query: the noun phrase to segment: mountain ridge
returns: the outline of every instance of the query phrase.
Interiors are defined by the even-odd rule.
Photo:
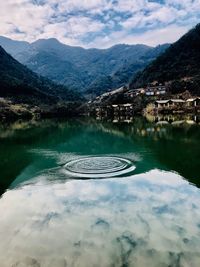
[[[46,103],[51,102],[51,103],[55,102],[61,98],[66,100],[75,98],[74,94],[69,90],[61,85],[57,85],[54,83],[44,78],[39,76],[17,61],[10,55],[0,46],[0,81],[1,79],[0,96],[3,97],[7,97],[13,99],[14,101],[31,103],[33,101],[37,103],[38,102],[45,104]]]
[[[124,69],[128,69],[131,78],[137,71],[142,69],[160,53],[166,49],[166,45],[160,46],[161,47],[160,51],[155,48],[140,44],[134,45],[119,44],[107,49],[103,49],[91,48],[87,49],[80,47],[75,47],[63,44],[55,38],[51,38],[49,39],[41,39],[32,43],[22,51],[18,53],[12,52],[12,46],[10,46],[9,52],[20,62],[35,72],[52,80],[57,83],[65,85],[79,92],[99,94],[103,90],[105,91],[119,87],[123,84],[129,82],[129,77],[124,74]],[[104,83],[105,80],[112,81],[109,83]],[[11,38],[8,42],[12,42]],[[4,50],[6,46],[4,42]],[[0,38],[0,45],[1,43],[1,36]],[[103,77],[102,83],[100,82]]]

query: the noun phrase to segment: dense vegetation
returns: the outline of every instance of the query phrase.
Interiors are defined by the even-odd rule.
[[[144,69],[145,66],[164,51],[170,45],[166,44],[164,45],[158,46],[154,49],[147,52],[139,59],[132,63],[128,62],[118,69],[113,75],[105,76],[101,76],[97,78],[90,85],[87,91],[87,93],[94,94],[101,94],[110,89],[117,88],[121,87],[125,85],[130,81],[131,77],[139,71]]]
[[[141,72],[137,74],[130,84],[130,88],[136,88],[142,86],[144,86],[153,81],[164,82],[168,82],[171,89],[172,93],[179,93],[188,90],[194,94],[200,94],[200,23],[196,27],[191,30],[175,43],[170,46],[166,51]]]
[[[79,99],[78,95],[61,85],[57,85],[50,81],[44,78],[40,77],[24,66],[11,57],[1,46],[0,48],[0,79],[1,83],[0,90],[0,97],[8,97],[16,102],[33,103],[52,103],[57,101],[62,100],[70,101]]]
[[[0,44],[19,61],[35,72],[52,80],[57,83],[63,84],[79,92],[81,91],[87,94],[100,94],[110,89],[117,88],[125,84],[129,83],[130,79],[137,71],[141,70],[161,53],[165,50],[168,45],[159,46],[155,48],[143,45],[117,45],[107,49],[84,49],[80,47],[73,47],[65,45],[55,39],[39,40],[31,44],[22,42],[17,42],[0,36]]]

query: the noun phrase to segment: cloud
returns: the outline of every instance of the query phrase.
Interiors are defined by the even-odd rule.
[[[200,0],[167,0],[163,1],[137,0],[67,0],[8,0],[0,2],[0,35],[2,35],[19,40],[26,40],[31,42],[41,38],[50,38],[54,37],[67,44],[74,45],[80,45],[86,47],[107,47],[119,43],[144,43],[150,45],[156,45],[165,42],[172,42],[177,39],[190,28],[197,24],[200,18]]]
[[[101,262],[101,266],[110,266],[121,262],[121,256],[130,254],[130,261],[137,262],[137,266],[145,266],[154,267],[156,262],[158,266],[172,266],[172,261],[177,262],[178,257],[189,262],[191,266],[198,266],[194,264],[199,261],[199,211],[200,199],[199,190],[177,174],[158,170],[153,171],[129,177],[105,180],[55,180],[51,182],[48,179],[48,172],[27,184],[20,185],[14,190],[7,190],[1,199],[0,204],[1,219],[0,224],[1,231],[0,256],[1,266],[42,266],[43,262],[47,266],[66,266],[64,259],[67,259],[67,266],[96,266],[98,258]],[[55,177],[59,178],[59,172]]]
[[[176,26],[172,25],[169,26],[164,28],[156,29],[140,33],[132,34],[127,34],[126,32],[122,31],[112,33],[110,36],[105,36],[104,38],[98,37],[90,44],[90,48],[98,45],[98,47],[103,48],[109,47],[116,43],[133,44],[144,44],[152,46],[155,46],[159,44],[168,43],[172,43],[179,39],[181,36],[187,32],[188,28],[183,26],[183,27]]]
[[[42,31],[38,36],[38,38],[51,38],[56,37],[61,41],[67,44],[75,45],[79,45],[79,40],[85,36],[86,34],[90,34],[97,31],[101,31],[103,29],[104,25],[100,22],[92,20],[90,18],[78,16],[79,17],[72,17],[63,22],[53,23],[45,25]]]

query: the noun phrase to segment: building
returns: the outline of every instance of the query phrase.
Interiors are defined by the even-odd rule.
[[[117,113],[121,113],[125,112],[125,113],[134,111],[133,110],[133,104],[129,103],[125,104],[112,105],[112,107],[114,114]]]
[[[104,117],[121,116],[129,116],[133,115],[134,111],[133,108],[133,104],[129,103],[125,104],[116,104],[105,106],[99,106],[95,108],[95,112],[97,117]]]
[[[168,100],[159,100],[155,101],[154,105],[155,105],[156,108],[163,108],[178,107],[184,107],[184,106],[186,102],[185,100],[179,99],[170,99]]]
[[[173,106],[178,107],[184,107],[186,103],[186,101],[182,99],[170,99],[169,101],[169,105],[173,107]]]
[[[178,99],[159,100],[158,100],[154,102],[154,112],[164,111],[168,112],[172,111],[173,112],[199,112],[200,110],[200,97],[195,97],[197,98],[186,99],[188,100]]]
[[[186,100],[188,108],[189,107],[195,107],[200,106],[200,97],[195,97],[197,98],[191,98]]]
[[[147,88],[145,90],[145,95],[148,96],[155,96],[162,95],[166,94],[167,90],[165,85],[160,84],[158,85],[151,85],[147,86]]]
[[[165,85],[160,84],[156,85],[154,84],[150,84],[152,85],[148,85],[146,88],[142,88],[132,89],[125,93],[125,96],[128,98],[133,98],[139,95],[154,96],[158,96],[166,94],[167,90]]]
[[[129,98],[133,98],[137,96],[145,93],[145,89],[143,88],[140,88],[136,89],[132,89],[125,93],[125,96]]]
[[[154,104],[156,108],[160,108],[169,107],[169,100],[159,100],[155,101],[155,102]]]
[[[117,115],[120,111],[120,106],[118,105],[112,105],[113,113],[115,115]]]

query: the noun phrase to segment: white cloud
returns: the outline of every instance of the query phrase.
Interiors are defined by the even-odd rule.
[[[53,15],[53,11],[48,5],[40,6],[32,4],[27,0],[18,0],[16,1],[12,0],[0,3],[0,15],[1,19],[0,26],[1,24],[0,30],[0,34],[4,35],[3,34],[12,36],[16,35],[15,31],[23,32],[29,41],[31,39],[37,38],[37,36],[45,25],[48,24],[49,18]],[[6,30],[6,25],[10,25],[9,29]]]
[[[137,34],[128,34],[125,32],[121,31],[112,33],[110,36],[106,36],[103,38],[99,37],[95,39],[92,43],[89,44],[89,47],[95,47],[97,46],[101,48],[106,48],[111,46],[117,43],[132,44],[144,44],[152,46],[155,46],[159,44],[168,43],[172,43],[179,39],[182,35],[186,33],[188,29],[188,27],[181,27],[172,25],[164,28],[152,30]]]
[[[58,23],[48,24],[43,28],[43,32],[37,36],[39,39],[44,38],[53,38],[56,36],[60,41],[70,45],[80,45],[80,43],[79,39],[86,34],[98,31],[101,31],[104,26],[103,24],[96,21],[94,21],[88,18],[83,17],[79,17],[75,18],[76,17],[70,17],[66,22],[62,22]]]
[[[96,47],[106,47],[118,43],[145,43],[150,45],[154,45],[165,42],[173,42],[189,29],[197,23],[200,16],[199,12],[200,8],[200,0],[165,0],[164,4],[156,2],[151,2],[147,0],[119,0],[114,2],[110,0],[46,0],[42,1],[22,0],[8,0],[0,2],[0,35],[4,35],[15,39],[33,41],[40,38],[47,38],[54,37],[67,44],[80,45],[87,47],[95,46]]]
[[[142,10],[148,2],[144,0],[137,0],[133,1],[131,0],[128,0],[124,1],[118,1],[118,3],[113,7],[114,9],[115,10],[123,12],[136,12]]]
[[[111,266],[114,257],[114,264],[121,261],[122,247],[118,245],[121,240],[125,253],[130,248],[122,238],[128,236],[138,245],[134,248],[134,253],[130,255],[130,261],[136,262],[138,266],[145,266],[154,267],[156,262],[160,266],[170,266],[172,259],[169,254],[170,250],[176,255],[183,255],[183,261],[186,257],[191,266],[199,266],[194,264],[199,262],[199,244],[200,244],[198,227],[200,215],[199,207],[200,203],[199,190],[190,184],[177,174],[158,170],[153,171],[130,177],[106,180],[66,180],[49,182],[47,174],[39,177],[28,184],[20,185],[14,190],[8,190],[2,197],[0,203],[1,218],[0,223],[0,236],[2,241],[0,245],[0,258],[1,266],[31,266],[35,265],[48,266],[66,266],[66,258],[68,266],[96,266],[98,259],[102,266]],[[186,245],[182,242],[186,236],[188,241]],[[55,177],[60,177],[58,172]],[[154,248],[153,253],[148,253]]]
[[[172,26],[165,27],[160,29],[150,30],[142,34],[134,35],[130,35],[125,37],[125,43],[130,43],[128,44],[135,43],[142,43],[153,46],[164,43],[170,43],[174,42],[179,39],[182,35],[186,33],[188,29],[188,27],[181,27],[172,25]]]
[[[55,2],[53,3],[58,3],[59,10],[62,11],[67,11],[72,12],[70,11],[85,10],[98,10],[99,8],[102,9],[106,6],[106,1],[104,0],[89,0],[91,1],[85,0],[75,0],[77,1],[70,0],[66,1],[64,0],[56,1],[52,0]]]

